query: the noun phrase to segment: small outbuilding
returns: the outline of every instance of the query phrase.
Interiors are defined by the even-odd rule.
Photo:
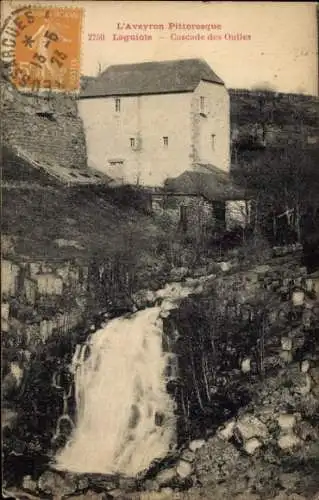
[[[182,231],[187,232],[194,224],[214,230],[228,230],[239,226],[244,227],[249,224],[251,215],[251,194],[246,193],[244,189],[234,183],[229,174],[210,164],[195,164],[192,170],[186,170],[177,177],[167,179],[163,189],[152,194],[152,211],[157,212],[169,211],[171,215],[175,216]]]

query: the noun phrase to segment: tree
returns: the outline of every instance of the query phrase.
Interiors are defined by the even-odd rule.
[[[288,147],[267,148],[250,162],[242,160],[236,169],[235,176],[245,187],[255,192],[256,208],[256,218],[259,226],[265,227],[270,214],[273,218],[273,233],[279,216],[285,216],[291,229],[295,231],[299,242],[301,237],[301,216],[307,211],[309,206],[313,207],[315,212],[319,207],[319,172],[317,166],[318,154],[315,149],[305,148],[301,142],[296,142]]]

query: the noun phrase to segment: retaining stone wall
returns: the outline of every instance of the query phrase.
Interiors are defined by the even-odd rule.
[[[88,266],[79,263],[69,262],[26,262],[16,257],[3,257],[1,264],[2,285],[1,292],[1,308],[2,330],[6,334],[12,333],[14,338],[22,340],[29,346],[44,342],[51,336],[53,332],[58,330],[62,333],[66,333],[81,323],[86,308],[88,296]]]

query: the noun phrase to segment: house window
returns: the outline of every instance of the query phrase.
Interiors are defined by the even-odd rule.
[[[134,137],[133,139],[131,136],[130,140],[130,144],[131,148],[134,148],[136,146],[136,142]]]
[[[109,163],[110,166],[115,167],[119,167],[123,166],[124,162],[123,160],[110,160]]]
[[[215,150],[215,144],[216,138],[215,134],[211,134],[211,146],[212,150]]]
[[[116,98],[115,101],[115,110],[116,112],[120,112],[121,104],[121,102],[120,98]]]
[[[206,98],[203,96],[201,96],[200,99],[200,113],[206,114]]]
[[[168,136],[163,136],[163,144],[166,148],[168,145]]]

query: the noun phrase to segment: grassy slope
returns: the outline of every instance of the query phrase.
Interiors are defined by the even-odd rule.
[[[18,237],[17,250],[27,256],[32,257],[60,259],[74,257],[80,257],[86,259],[93,254],[97,253],[101,256],[110,256],[117,252],[121,253],[128,248],[128,238],[131,233],[134,241],[132,244],[138,244],[142,247],[150,248],[156,229],[151,219],[133,210],[128,210],[118,208],[102,197],[89,191],[85,192],[70,191],[52,187],[44,189],[3,189],[2,199],[3,205],[3,232]],[[77,241],[83,250],[72,247],[61,248],[53,241],[60,238]]]

